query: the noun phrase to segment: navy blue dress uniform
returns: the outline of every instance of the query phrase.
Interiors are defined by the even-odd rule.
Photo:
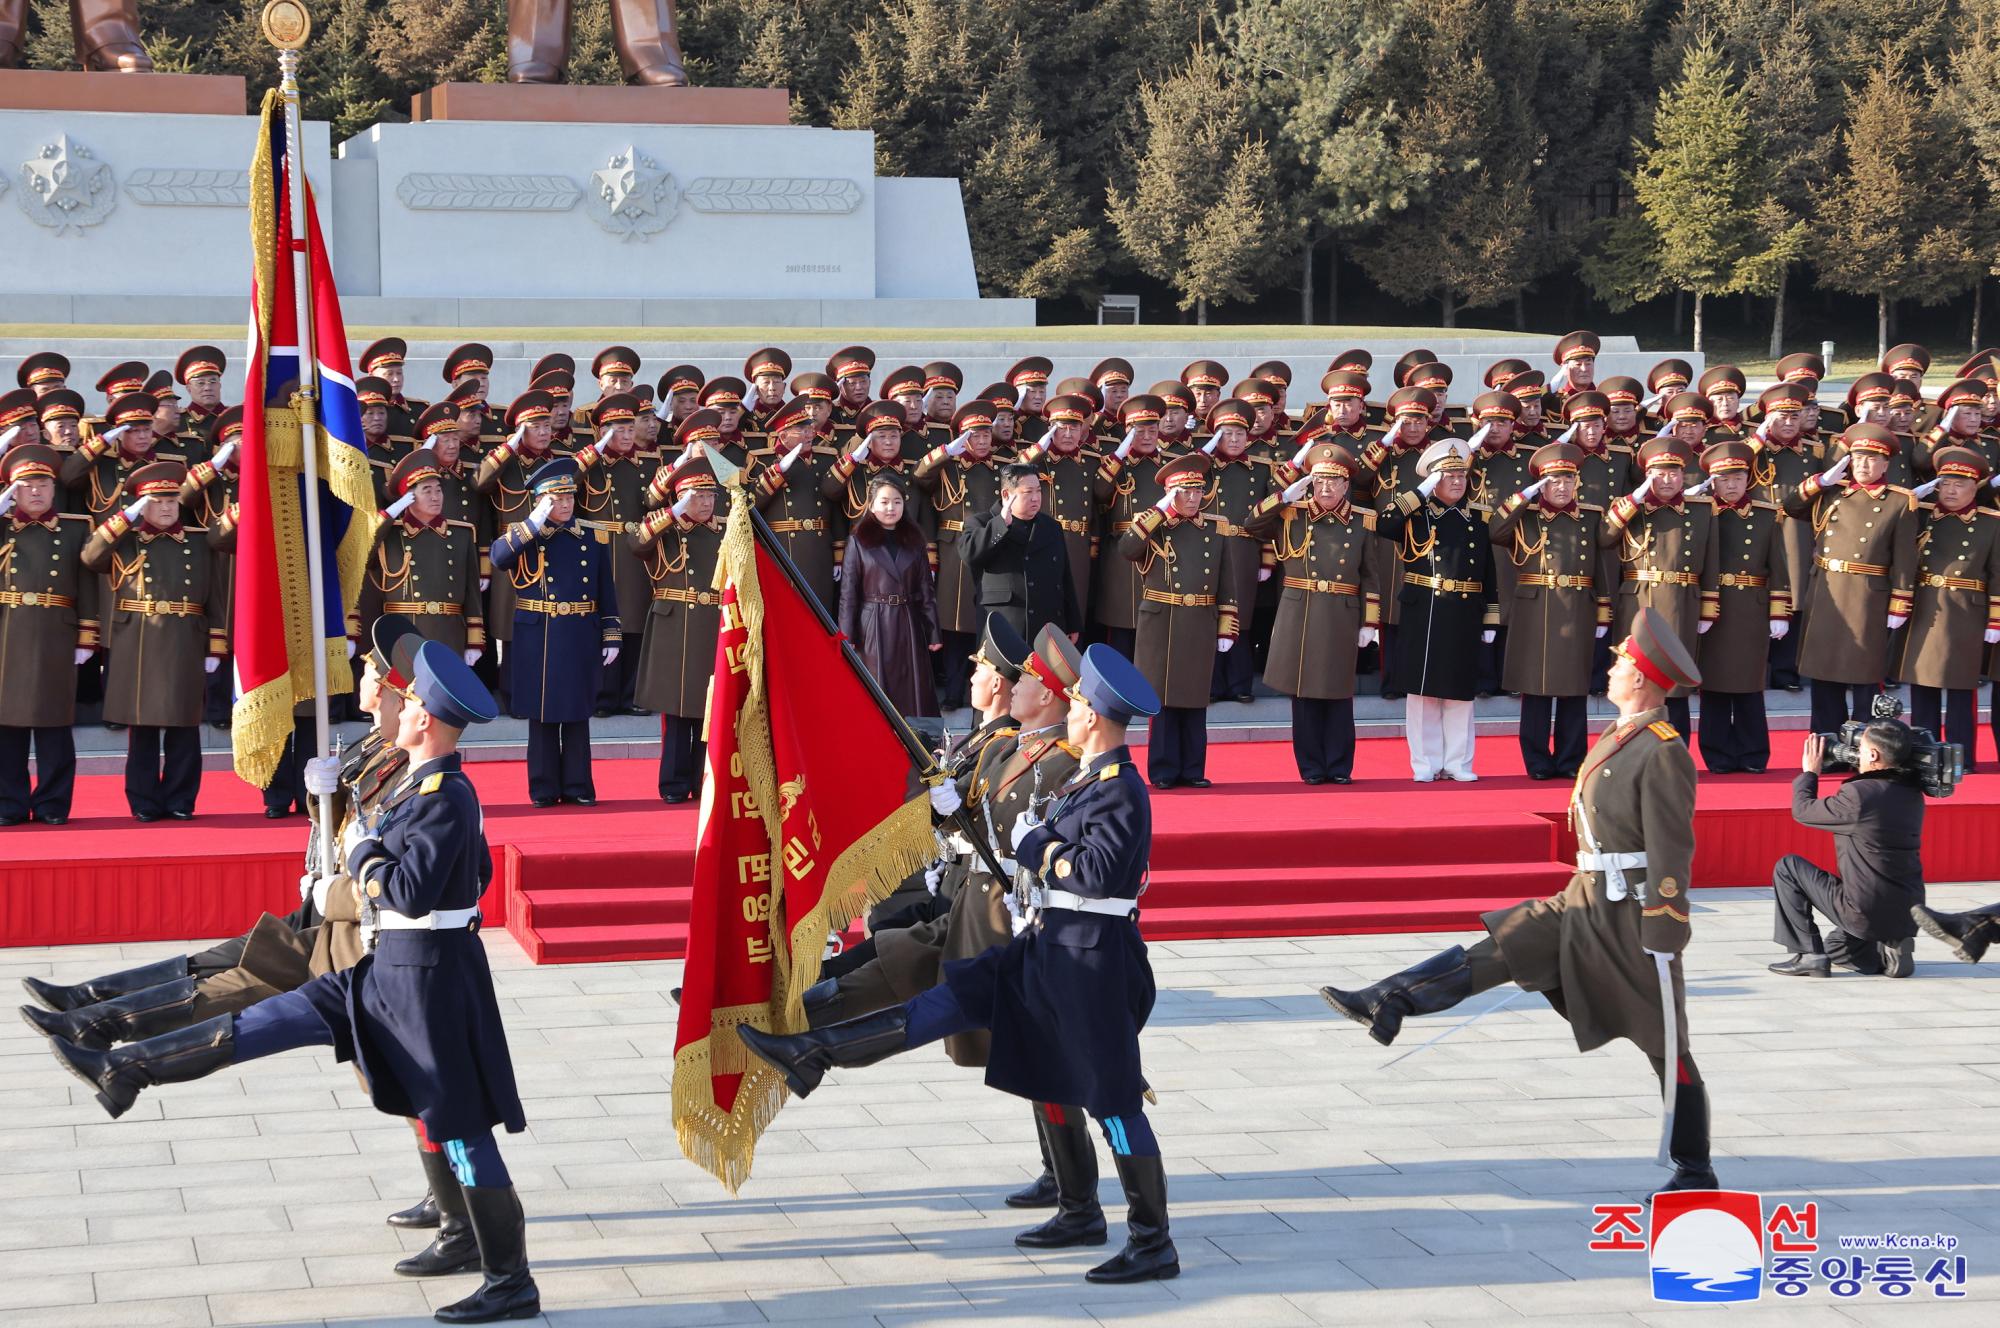
[[[495,541],[489,555],[498,580],[505,576],[514,598],[511,686],[512,712],[529,723],[527,764],[531,800],[539,807],[562,801],[591,806],[596,801],[591,772],[590,730],[605,654],[614,658],[623,641],[608,548],[573,518],[557,522],[552,515],[537,525],[532,511]],[[527,481],[535,502],[575,497],[579,481],[576,460],[559,456],[543,463]]]
[[[1100,643],[1085,651],[1080,679],[1071,692],[1070,733],[1117,743],[1089,755],[1051,803],[1046,821],[1018,820],[1012,837],[1017,867],[1034,879],[1033,921],[1008,944],[944,965],[944,983],[901,1006],[801,1034],[779,1037],[744,1025],[738,1034],[754,1054],[781,1070],[795,1095],[809,1095],[829,1068],[865,1065],[952,1034],[985,1027],[992,1035],[985,1078],[987,1085],[1041,1104],[1080,1103],[1099,1121],[1110,1144],[1128,1203],[1128,1241],[1119,1255],[1087,1274],[1092,1281],[1123,1282],[1175,1276],[1179,1262],[1168,1232],[1165,1176],[1156,1138],[1143,1110],[1145,1088],[1138,1039],[1154,1005],[1156,986],[1138,926],[1138,901],[1146,881],[1152,833],[1149,796],[1121,737],[1130,720],[1157,712],[1160,701],[1135,665]]]
[[[524,1131],[525,1120],[479,924],[479,899],[493,872],[479,799],[456,750],[458,733],[495,715],[495,702],[457,654],[433,641],[417,650],[408,700],[425,711],[433,743],[371,820],[351,823],[343,842],[348,873],[378,911],[378,947],[350,969],[330,973],[243,1010],[109,1051],[89,1051],[55,1037],[50,1043],[60,1063],[88,1085],[112,1117],[126,1113],[146,1086],[199,1079],[223,1067],[306,1046],[333,1046],[337,1059],[355,1063],[378,1111],[419,1120],[428,1146],[444,1151],[460,1184],[486,1278],[477,1292],[436,1315],[448,1323],[531,1316],[539,1300],[525,1260],[525,1220],[492,1131]]]

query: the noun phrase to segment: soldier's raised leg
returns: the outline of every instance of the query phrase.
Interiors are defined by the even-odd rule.
[[[1912,908],[1913,917],[1922,930],[1949,947],[1958,958],[1969,963],[1980,963],[1989,946],[2000,937],[2000,905],[1990,905],[1982,909],[1955,913],[1932,909],[1922,904]]]
[[[1329,986],[1319,989],[1324,1000],[1339,1013],[1367,1027],[1373,1039],[1385,1046],[1393,1043],[1407,1016],[1447,1011],[1474,994],[1502,985],[1513,978],[1491,937],[1477,942],[1470,950],[1457,945],[1368,987],[1350,991]]]

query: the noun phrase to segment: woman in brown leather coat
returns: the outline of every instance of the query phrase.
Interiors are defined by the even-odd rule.
[[[889,698],[905,716],[936,716],[939,712],[928,653],[942,648],[925,537],[906,515],[906,492],[894,472],[882,471],[869,483],[867,511],[854,524],[845,553],[839,624]]]

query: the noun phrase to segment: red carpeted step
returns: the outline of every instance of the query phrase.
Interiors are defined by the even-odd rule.
[[[533,888],[520,894],[529,924],[538,930],[583,925],[597,925],[667,923],[686,924],[692,893],[691,886],[672,887],[603,887]]]
[[[1567,868],[1549,861],[1459,864],[1426,864],[1409,870],[1373,865],[1258,868],[1247,872],[1239,862],[1235,869],[1153,871],[1142,905],[1147,909],[1168,908],[1215,911],[1245,906],[1328,904],[1365,900],[1408,901],[1500,894],[1519,889],[1523,898],[1558,889],[1567,878]]]
[[[1437,930],[1463,930],[1477,927],[1482,913],[1511,906],[1534,894],[1550,893],[1561,884],[1558,879],[1546,889],[1524,895],[1516,893],[1414,901],[1362,901],[1308,905],[1205,908],[1149,908],[1142,910],[1140,926],[1146,940],[1194,939],[1385,933]]]
[[[610,886],[684,886],[691,880],[694,857],[692,846],[651,846],[592,850],[552,849],[538,845],[522,850],[518,887],[525,890]]]
[[[1157,869],[1230,872],[1252,867],[1313,867],[1336,863],[1347,866],[1392,866],[1503,861],[1536,861],[1552,857],[1556,849],[1556,826],[1548,818],[1530,813],[1452,818],[1446,833],[1414,833],[1410,823],[1337,825],[1294,830],[1279,816],[1266,826],[1242,826],[1257,833],[1252,840],[1214,830],[1179,831],[1156,824],[1152,861]]]
[[[682,958],[686,953],[687,931],[684,923],[669,924],[634,924],[571,926],[550,931],[538,930],[535,937],[538,952],[530,951],[536,963],[607,962]]]

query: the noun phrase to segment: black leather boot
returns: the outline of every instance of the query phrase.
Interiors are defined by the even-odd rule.
[[[1666,1191],[1719,1189],[1720,1185],[1711,1164],[1709,1104],[1704,1085],[1683,1083],[1676,1086],[1675,1114],[1669,1145],[1670,1158],[1675,1167],[1674,1176],[1661,1188]]]
[[[185,976],[173,981],[57,1014],[30,1006],[19,1007],[25,1022],[46,1036],[61,1039],[88,1050],[103,1051],[117,1043],[137,1041],[186,1026],[195,1007],[196,987],[194,978]]]
[[[1048,1126],[1041,1103],[1032,1107],[1043,1168],[1039,1177],[1027,1186],[1006,1196],[1004,1202],[1008,1207],[1020,1209],[1035,1209],[1056,1206],[1059,1198],[1048,1137]]]
[[[408,1229],[436,1229],[442,1221],[440,1210],[433,1194],[429,1190],[417,1204],[390,1214],[384,1221],[392,1227]]]
[[[802,1099],[810,1094],[831,1068],[854,1068],[874,1064],[907,1048],[907,1014],[904,1006],[896,1006],[860,1018],[789,1036],[768,1034],[742,1024],[736,1031],[751,1052],[783,1073],[791,1092]]]
[[[837,979],[826,978],[808,988],[802,998],[808,1026],[813,1028],[826,1027],[841,1021],[841,1002]]]
[[[34,1001],[51,1011],[64,1012],[187,977],[190,973],[186,956],[177,956],[136,968],[105,975],[71,986],[61,986],[30,977],[22,979],[23,987]]]
[[[1062,1125],[1043,1120],[1043,1134],[1058,1194],[1057,1213],[1048,1221],[1015,1236],[1016,1245],[1028,1248],[1057,1248],[1104,1245],[1108,1239],[1105,1217],[1097,1196],[1098,1169],[1095,1145],[1082,1112],[1066,1108]]]
[[[1958,958],[1969,963],[1980,963],[1988,947],[2000,932],[2000,913],[1985,911],[1954,913],[1933,910],[1922,905],[1912,907],[1913,918],[1925,932],[1948,946]]]
[[[1177,1252],[1169,1236],[1164,1167],[1162,1157],[1116,1156],[1115,1164],[1128,1204],[1128,1240],[1118,1255],[1086,1273],[1086,1280],[1095,1283],[1123,1283],[1174,1278],[1180,1271]]]
[[[1367,988],[1351,992],[1324,986],[1319,992],[1330,1006],[1355,1022],[1368,1026],[1370,1034],[1380,1045],[1391,1045],[1400,1031],[1404,1019],[1413,1014],[1435,1013],[1452,1008],[1471,994],[1472,971],[1463,948],[1456,946]]]
[[[425,1249],[396,1263],[393,1272],[405,1277],[434,1277],[470,1271],[480,1266],[480,1252],[467,1211],[464,1193],[444,1153],[419,1149],[421,1164],[429,1185],[429,1193],[440,1215],[439,1233]]]
[[[109,1051],[92,1051],[53,1037],[49,1044],[63,1066],[93,1089],[99,1103],[115,1119],[130,1109],[142,1088],[164,1083],[192,1081],[201,1078],[234,1061],[233,1015],[225,1015]]]
[[[540,1315],[539,1293],[528,1266],[525,1250],[525,1216],[513,1185],[461,1187],[472,1229],[475,1233],[484,1283],[473,1295],[435,1311],[435,1319],[449,1323],[478,1323],[531,1318]]]

